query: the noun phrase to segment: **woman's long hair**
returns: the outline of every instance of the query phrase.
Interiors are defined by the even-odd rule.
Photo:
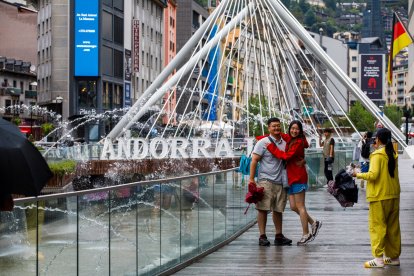
[[[393,145],[391,139],[391,131],[386,128],[382,128],[377,131],[376,136],[382,144],[386,145],[385,146],[385,150],[388,157],[388,171],[391,177],[394,178],[394,173],[396,165],[395,159],[394,156],[395,153]]]

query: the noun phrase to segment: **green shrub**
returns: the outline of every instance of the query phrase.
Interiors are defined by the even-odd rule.
[[[54,128],[53,124],[49,123],[43,123],[41,126],[42,131],[44,136],[48,135]]]
[[[73,173],[75,170],[76,166],[76,162],[72,160],[62,160],[64,161],[60,161],[51,163],[48,164],[50,169],[53,173],[55,175],[59,177],[63,177],[64,175]]]
[[[21,124],[22,120],[18,117],[14,117],[11,121],[12,121],[12,123],[18,126]]]

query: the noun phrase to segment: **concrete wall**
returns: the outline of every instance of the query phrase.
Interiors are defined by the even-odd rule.
[[[28,61],[35,65],[37,64],[37,11],[30,11],[26,9],[20,9],[13,5],[5,2],[0,2],[0,56],[4,56],[25,61]]]

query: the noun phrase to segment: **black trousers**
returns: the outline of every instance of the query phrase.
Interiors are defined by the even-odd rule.
[[[333,160],[332,158],[332,163],[328,162],[325,159],[324,166],[324,173],[327,180],[327,182],[330,182],[328,181],[333,180],[333,175],[332,166]]]

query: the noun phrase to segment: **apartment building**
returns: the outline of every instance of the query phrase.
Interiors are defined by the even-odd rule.
[[[39,103],[53,110],[61,110],[64,119],[73,119],[114,110],[120,110],[133,104],[161,71],[164,64],[163,41],[164,26],[163,15],[167,0],[93,0],[87,1],[77,0],[66,2],[61,2],[46,0],[39,0],[39,13],[37,27],[39,32],[38,43],[38,56],[39,72],[38,76],[39,90]],[[83,137],[87,140],[98,140],[102,136],[109,132],[116,122],[111,118],[103,122],[91,122],[79,129],[75,136]]]

